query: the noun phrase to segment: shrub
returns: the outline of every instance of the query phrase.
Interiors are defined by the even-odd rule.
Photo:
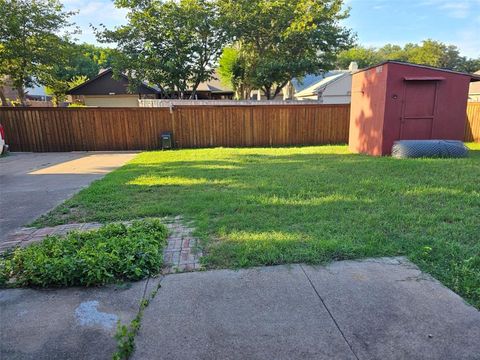
[[[64,237],[56,236],[48,236],[42,241],[24,248],[18,248],[11,252],[4,254],[0,260],[0,286],[32,286],[36,287],[87,286],[100,285],[117,281],[138,280],[159,272],[163,264],[163,248],[166,244],[167,228],[157,220],[134,221],[129,227],[122,224],[108,224],[97,230],[86,232],[71,232]]]

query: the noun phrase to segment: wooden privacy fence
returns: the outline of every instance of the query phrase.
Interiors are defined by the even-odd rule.
[[[348,139],[349,117],[349,105],[270,105],[268,106],[180,106],[173,109],[165,108],[0,108],[0,122],[4,125],[8,144],[12,151],[64,151],[87,150],[95,151],[160,149],[160,133],[167,131],[172,131],[176,147],[185,148],[220,146],[233,147],[240,146],[272,146],[346,143]]]
[[[480,142],[480,102],[469,102],[467,108],[467,121],[465,131],[465,142]]]
[[[172,131],[176,147],[185,148],[220,146],[228,147],[333,144],[348,142],[349,117],[350,105],[310,105],[227,106],[178,106],[171,110],[167,108],[0,108],[0,121],[5,127],[7,141],[12,151],[74,151],[83,150],[98,151],[121,150],[147,150],[160,148],[160,133],[167,131]],[[465,141],[480,141],[480,103],[468,103]]]

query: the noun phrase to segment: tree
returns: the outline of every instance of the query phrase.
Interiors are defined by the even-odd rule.
[[[48,95],[52,96],[52,102],[56,107],[61,102],[65,101],[66,97],[66,94],[68,90],[72,89],[88,80],[87,76],[83,75],[78,75],[67,81],[56,79],[58,78],[52,78],[52,81],[50,85],[45,87],[45,90]]]
[[[480,70],[480,58],[476,59],[467,59],[466,57],[462,57],[461,63],[457,66],[457,70],[464,72],[473,73],[474,73]]]
[[[108,48],[101,47],[85,43],[79,44],[71,43],[67,54],[67,65],[59,69],[58,76],[69,80],[79,76],[85,76],[89,79],[97,76],[100,70],[112,67],[115,50]]]
[[[376,51],[376,56],[381,60],[378,62],[386,60],[409,61],[407,55],[402,47],[398,45],[388,44],[387,44],[380,48]]]
[[[100,69],[111,67],[113,55],[113,50],[94,46],[95,45],[83,44],[79,45],[77,44],[64,42],[58,51],[62,51],[61,62],[57,62],[51,65],[52,69],[48,74],[44,74],[41,79],[47,94],[52,96],[52,102],[57,105],[66,99],[66,92],[75,86],[85,81],[98,75]]]
[[[433,40],[428,39],[423,41],[421,45],[413,44],[406,44],[404,50],[407,60],[412,63],[428,65],[442,68],[455,69],[459,63],[460,60],[459,51],[457,47],[453,45],[449,45]]]
[[[351,31],[339,25],[339,21],[348,16],[348,11],[342,11],[343,0],[218,0],[221,13],[238,50],[244,66],[244,85],[248,81],[251,87],[262,89],[268,100],[274,98],[291,79],[301,77],[311,73],[318,73],[332,68],[338,52],[348,47],[351,41]]]
[[[340,52],[337,59],[337,67],[343,69],[348,69],[350,62],[356,62],[360,68],[364,68],[380,62],[384,59],[381,56],[375,48],[368,48],[359,46],[346,50]]]
[[[116,5],[130,10],[128,17],[128,24],[112,30],[97,31],[97,35],[101,41],[116,43],[119,51],[114,61],[114,73],[118,76],[119,72],[125,73],[130,79],[132,92],[138,85],[139,81],[144,80],[159,87],[166,96],[184,97],[187,90],[191,90],[190,98],[194,98],[199,84],[212,78],[215,64],[227,39],[226,33],[219,17],[215,2],[207,0],[153,0],[149,1],[139,0],[117,0]]]
[[[56,0],[0,0],[0,79],[9,79],[18,93],[21,103],[25,104],[25,88],[38,84],[44,84],[44,80],[51,77],[55,64],[61,66],[63,59],[63,48],[70,35],[66,30],[70,26],[69,19],[73,12],[67,12],[63,10],[63,6]]]
[[[250,93],[252,89],[251,85],[252,81],[247,78],[247,69],[246,60],[238,49],[234,47],[225,47],[219,60],[218,72],[221,80],[224,84],[232,88],[235,92],[235,97],[237,100],[242,99],[248,99]]]
[[[428,39],[423,41],[419,44],[409,43],[402,47],[398,45],[387,44],[379,49],[359,46],[343,51],[339,55],[337,59],[337,66],[341,68],[347,68],[350,61],[356,61],[360,67],[368,67],[387,60],[397,60],[459,71],[469,72],[473,72],[480,69],[480,59],[469,59],[461,56],[458,48],[453,45],[448,45],[438,41]]]

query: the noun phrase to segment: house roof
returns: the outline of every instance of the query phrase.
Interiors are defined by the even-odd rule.
[[[102,71],[95,77],[86,81],[83,83],[69,90],[66,94],[77,95],[82,95],[81,90],[95,82],[99,81],[108,75],[109,76],[113,75],[113,70],[110,68]],[[153,87],[148,85],[144,82],[139,85],[139,92],[146,93],[153,93],[155,94],[159,92],[159,90]],[[120,78],[128,82],[129,80],[127,76],[123,74],[120,74]]]
[[[367,70],[381,66],[388,63],[417,67],[422,68],[439,71],[451,73],[460,75],[469,76],[471,79],[471,81],[480,81],[480,75],[462,72],[452,70],[441,68],[425,65],[411,63],[402,61],[392,60],[388,60],[372,66],[366,68],[360,69],[354,73],[359,73]]]
[[[303,90],[320,81],[325,78],[330,76],[333,75],[333,72],[328,72],[317,75],[313,74],[308,74],[306,75],[302,78],[294,78],[291,82],[294,88],[296,93],[297,93]]]
[[[197,92],[201,92],[222,93],[234,93],[233,89],[230,88],[222,83],[219,79],[218,73],[216,71],[213,75],[213,78],[205,82],[200,83],[197,88]],[[191,89],[187,90],[191,92]]]
[[[350,70],[331,70],[317,75],[315,74],[308,74],[301,78],[294,78],[291,82],[295,90],[295,94],[313,85],[326,78],[340,73],[344,73]]]
[[[295,97],[302,97],[311,96],[317,94],[323,89],[329,85],[348,75],[350,75],[350,71],[340,71],[342,72],[337,72],[327,77],[326,77],[310,86],[303,90],[295,94]]]
[[[218,79],[215,72],[214,77],[208,81],[200,83],[196,91],[204,92],[219,93],[233,93],[233,90],[222,84]],[[113,74],[113,70],[110,68],[102,71],[94,78],[90,79],[83,83],[68,91],[68,94],[75,95],[82,95],[82,89],[84,89],[93,83],[97,82],[107,76],[111,76]],[[156,86],[147,84],[146,82],[141,82],[139,92],[144,93],[152,93],[157,94],[161,93],[161,89]],[[124,74],[120,74],[121,81],[123,80],[124,83],[129,81],[128,77]],[[108,92],[104,84],[102,91],[108,93]]]

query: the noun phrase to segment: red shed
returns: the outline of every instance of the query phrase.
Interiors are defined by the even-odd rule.
[[[466,110],[469,85],[470,81],[480,81],[480,76],[426,66],[394,61],[387,61],[378,65],[358,71],[352,76],[351,113],[350,118],[349,147],[351,151],[373,155],[390,155],[394,141],[412,139],[441,139],[464,140]]]

